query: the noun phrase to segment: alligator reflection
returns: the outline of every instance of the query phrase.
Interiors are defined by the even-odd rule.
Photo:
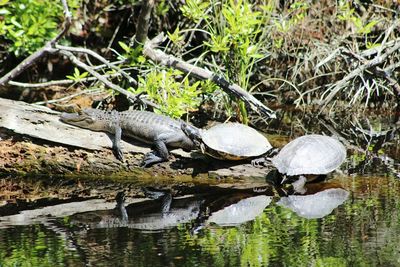
[[[125,206],[124,196],[121,192],[116,197],[117,206],[111,210],[102,210],[79,213],[70,216],[70,221],[73,225],[86,228],[105,228],[126,227],[146,231],[157,231],[174,227],[183,223],[192,223],[192,234],[203,228],[215,224],[222,226],[236,226],[252,220],[259,216],[272,201],[275,197],[265,192],[261,193],[256,190],[226,190],[223,194],[214,192],[174,198],[169,191],[144,189],[146,196],[153,199],[131,204]],[[323,183],[307,185],[309,195],[292,195],[279,198],[276,204],[289,208],[302,217],[309,218],[320,218],[329,214],[346,200],[349,193],[336,184]]]
[[[204,200],[198,196],[179,198],[173,199],[171,193],[166,191],[159,191],[147,196],[155,199],[137,203],[133,203],[125,206],[123,193],[117,194],[117,204],[114,210],[107,210],[95,211],[73,214],[70,218],[72,224],[80,226],[85,226],[85,228],[103,228],[126,227],[136,229],[152,231],[170,228],[176,226],[180,223],[185,223],[197,218],[200,211],[201,204]]]

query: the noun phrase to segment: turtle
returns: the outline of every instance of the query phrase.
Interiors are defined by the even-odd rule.
[[[224,123],[218,124],[206,130],[200,129],[192,125],[186,123],[182,123],[181,129],[195,144],[199,148],[203,154],[206,154],[216,159],[225,160],[241,160],[262,155],[269,151],[272,147],[267,138],[251,127],[238,123]]]
[[[340,141],[332,137],[316,134],[311,134],[299,137],[293,140],[283,147],[276,156],[271,159],[271,162],[278,172],[284,176],[282,183],[285,181],[287,176],[299,176],[299,179],[293,184],[294,190],[300,193],[305,192],[304,186],[307,181],[313,181],[319,176],[328,174],[338,168],[344,161],[346,157],[346,149]]]

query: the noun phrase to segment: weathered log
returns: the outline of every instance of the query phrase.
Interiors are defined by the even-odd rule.
[[[12,155],[20,156],[21,160],[10,161],[10,155],[3,151],[0,155],[0,172],[9,172],[16,162],[28,172],[34,167],[33,172],[48,173],[55,171],[60,174],[67,172],[96,173],[114,173],[120,171],[130,172],[134,168],[138,168],[143,154],[150,152],[151,148],[146,144],[130,139],[122,140],[122,150],[126,155],[124,163],[116,160],[112,153],[112,142],[110,136],[103,132],[96,132],[66,124],[59,120],[60,113],[44,107],[0,98],[0,132],[7,132],[8,135],[31,136],[30,142],[34,143],[36,147],[28,147],[38,152],[33,152],[33,161],[41,159],[40,164],[33,162],[28,169],[19,163],[22,161],[26,164],[24,156],[20,154],[19,150],[28,150],[24,147],[19,147]],[[194,176],[198,174],[205,174],[212,177],[265,177],[266,169],[253,167],[250,163],[227,162],[210,159],[203,155],[194,159],[191,154],[179,149],[175,149],[170,152],[176,158],[143,171],[152,177],[156,173],[166,176],[187,175]],[[14,142],[5,143],[3,139],[0,143],[7,148]],[[38,149],[45,144],[46,149]],[[46,155],[37,155],[40,151]],[[64,147],[73,148],[68,150]]]

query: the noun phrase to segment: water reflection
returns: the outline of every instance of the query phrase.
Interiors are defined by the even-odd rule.
[[[117,194],[117,203],[115,208],[111,210],[103,210],[80,213],[70,216],[70,220],[73,225],[80,226],[87,228],[104,228],[125,227],[142,230],[153,231],[175,227],[179,224],[190,222],[198,217],[200,210],[200,206],[204,200],[201,196],[191,196],[173,199],[171,193],[165,192],[154,200],[149,200],[130,204],[126,206],[122,198],[122,194]]]
[[[233,226],[242,224],[246,222],[254,220],[258,216],[263,212],[266,207],[270,204],[272,200],[271,196],[260,195],[256,196],[245,198],[233,204],[218,210],[212,213],[209,217],[207,221],[209,223],[213,223],[217,224],[221,226]]]
[[[325,216],[330,214],[333,210],[343,203],[347,199],[349,195],[348,191],[341,188],[330,188],[314,194],[302,195],[292,195],[287,197],[283,197],[279,200],[277,204],[290,209],[294,212],[301,217],[309,219],[317,218],[321,218]]]
[[[398,195],[400,188],[399,181],[393,177],[381,176],[338,176],[332,181],[307,185],[307,195],[279,197],[249,190],[229,190],[184,196],[175,196],[167,194],[133,203],[125,203],[127,218],[121,212],[119,203],[112,203],[94,210],[71,209],[71,213],[54,214],[50,217],[41,212],[40,220],[26,220],[23,226],[12,226],[9,219],[0,231],[0,266],[19,266],[28,261],[35,266],[253,266],[400,266],[400,251],[397,246],[400,241],[400,202]],[[204,227],[194,235],[193,228],[199,225]],[[320,208],[328,205],[327,209]]]
[[[241,224],[253,220],[264,211],[264,209],[272,202],[272,196],[259,195],[251,190],[225,190],[223,196],[214,192],[203,194],[173,198],[171,193],[152,189],[150,192],[147,188],[145,191],[146,195],[155,199],[131,204],[125,206],[123,194],[118,194],[115,209],[93,211],[74,214],[69,217],[72,224],[78,226],[87,228],[102,228],[125,227],[142,230],[155,231],[175,227],[180,224],[192,222],[195,224],[196,231],[208,224],[217,224],[221,226],[232,226]]]

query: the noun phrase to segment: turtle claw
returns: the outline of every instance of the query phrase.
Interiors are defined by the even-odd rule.
[[[258,158],[251,160],[251,165],[255,167],[261,168],[261,167],[265,166],[266,159],[263,156],[262,158]]]
[[[267,191],[268,187],[264,186],[266,187],[254,187],[253,190],[254,193],[262,193]]]
[[[307,189],[306,189],[305,185],[307,181],[306,176],[305,178],[302,174],[299,178],[299,179],[292,183],[293,189],[295,193],[302,194],[302,195],[306,193]]]

